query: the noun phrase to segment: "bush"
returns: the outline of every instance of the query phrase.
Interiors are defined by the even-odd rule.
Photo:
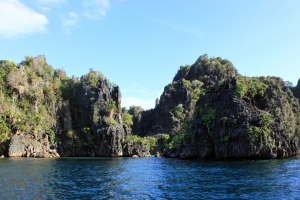
[[[255,126],[250,126],[250,127],[246,129],[246,133],[247,132],[249,136],[248,138],[252,143],[257,142],[259,134],[260,134],[260,128]]]
[[[272,116],[268,113],[266,112],[261,114],[260,113],[259,118],[262,122],[263,126],[269,126],[272,122]]]
[[[183,112],[184,112],[184,108],[181,106],[176,106],[172,111],[172,112],[176,118],[180,119],[178,120],[183,120],[185,116]]]
[[[115,126],[117,125],[117,122],[112,118],[104,116],[106,117],[103,118],[106,123],[110,125]]]
[[[129,128],[132,124],[133,126],[133,116],[127,113],[126,113],[122,115],[123,124],[127,125]]]
[[[239,98],[240,98],[244,97],[247,91],[247,89],[246,85],[242,84],[243,83],[238,83],[236,89],[236,93]]]
[[[179,134],[179,135],[174,136],[172,140],[169,145],[169,147],[174,148],[175,148],[182,142],[184,135],[183,134]]]
[[[202,120],[205,126],[209,128],[213,128],[215,124],[214,122],[215,118],[215,114],[216,110],[214,109],[209,109],[208,113],[203,115],[202,118]]]
[[[226,117],[222,117],[221,119],[224,124],[228,122],[228,118]]]

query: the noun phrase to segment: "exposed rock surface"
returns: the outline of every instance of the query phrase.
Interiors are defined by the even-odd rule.
[[[30,121],[24,116],[20,120],[14,116],[17,114],[8,110],[1,115],[0,122],[7,123],[11,127],[17,127],[9,131],[11,139],[8,149],[5,145],[0,146],[0,155],[7,154],[11,157],[57,157],[58,155],[65,156],[128,156],[137,155],[140,157],[145,157],[149,156],[149,151],[147,147],[141,143],[135,143],[126,140],[131,135],[131,131],[123,122],[121,108],[121,92],[119,87],[108,80],[98,71],[91,70],[88,74],[84,75],[79,79],[74,77],[70,80],[62,69],[55,70],[51,77],[51,73],[43,80],[45,76],[44,71],[51,72],[51,68],[45,64],[45,58],[40,56],[36,58],[29,58],[20,65],[17,72],[13,75],[17,77],[26,76],[26,70],[33,70],[37,78],[32,78],[30,83],[25,86],[36,92],[29,100],[23,99],[25,103],[17,107],[21,109],[24,104],[30,108]],[[44,101],[40,101],[45,97],[49,97]],[[18,97],[22,100],[22,93]],[[42,123],[39,122],[43,119]]]
[[[260,80],[269,83],[269,87],[263,96],[257,95],[253,98],[246,97],[242,98],[237,97],[236,92],[236,79],[227,80],[223,86],[219,91],[213,91],[201,97],[197,103],[197,109],[194,120],[187,134],[185,135],[183,143],[176,148],[170,149],[165,149],[164,156],[168,157],[191,158],[189,157],[212,158],[261,158],[265,159],[276,158],[283,158],[297,155],[299,152],[298,140],[297,136],[299,133],[299,112],[300,110],[298,102],[293,96],[290,90],[280,78],[271,78],[274,82],[269,79],[261,77]]]
[[[180,145],[173,142],[173,148],[165,148],[163,155],[167,157],[173,157],[188,158],[192,157],[209,158],[240,158],[244,159],[261,158],[282,158],[296,155],[299,151],[300,115],[299,102],[293,95],[290,89],[282,79],[275,77],[246,77],[239,75],[230,61],[219,58],[209,58],[204,54],[191,66],[180,67],[171,84],[167,85],[154,109],[142,112],[138,121],[135,125],[135,129],[140,136],[156,135],[162,133],[167,134],[176,139],[183,137]],[[294,95],[298,94],[298,86],[293,89]]]
[[[162,133],[168,134],[172,136],[179,135],[183,122],[192,117],[195,109],[195,104],[200,96],[216,86],[225,79],[233,77],[237,75],[237,70],[233,67],[232,63],[227,60],[224,60],[220,58],[216,58],[215,61],[210,62],[207,55],[204,55],[199,57],[193,65],[189,66],[181,66],[174,78],[171,84],[167,85],[164,89],[164,91],[161,96],[159,102],[154,109],[148,110],[141,113],[141,119],[135,125],[137,130],[136,134],[140,135],[140,136],[155,135]],[[216,62],[212,67],[212,62]]]
[[[24,135],[23,134],[19,135],[14,135],[11,140],[9,151],[8,153],[9,157],[27,157],[48,158],[55,158],[60,157],[58,153],[56,151],[56,147],[53,145],[49,145],[48,139],[47,137],[39,140],[39,141],[35,139],[28,135]]]

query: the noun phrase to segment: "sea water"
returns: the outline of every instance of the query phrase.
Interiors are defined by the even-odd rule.
[[[125,158],[121,157],[112,158],[108,157],[100,158],[84,158],[80,157],[74,158],[43,159],[33,158],[8,158],[0,159],[0,199],[300,199],[300,156],[287,159],[248,161],[218,161],[196,160],[186,160],[166,158]]]

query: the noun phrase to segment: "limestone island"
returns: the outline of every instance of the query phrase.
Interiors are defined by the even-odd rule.
[[[145,110],[139,106],[132,105],[129,109],[121,106],[121,91],[119,86],[105,78],[101,72],[92,70],[79,78],[74,76],[70,79],[62,69],[53,69],[46,61],[44,56],[31,57],[27,56],[19,65],[7,60],[0,60],[0,157],[26,157],[51,158],[75,156],[102,157],[106,156],[148,157],[152,154],[158,157],[224,159],[265,159],[286,158],[299,154],[300,119],[300,79],[295,87],[278,77],[246,77],[238,73],[236,69],[230,61],[217,57],[209,58],[206,54],[199,57],[194,64],[180,67],[172,82],[166,86],[160,97],[155,100],[155,109]]]

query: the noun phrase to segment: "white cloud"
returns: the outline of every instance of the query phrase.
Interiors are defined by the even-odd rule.
[[[38,7],[42,10],[47,12],[52,11],[52,7],[56,6],[60,6],[67,3],[67,0],[36,0],[36,3]]]
[[[36,12],[32,9],[19,2],[19,0],[0,0],[0,23],[1,21],[0,30],[0,37],[11,38],[19,35],[26,34],[31,34],[37,32],[42,32],[46,30],[46,26],[48,22],[47,17],[41,14]]]
[[[40,4],[52,6],[57,5],[63,4],[67,2],[67,0],[36,0],[36,2]]]
[[[126,107],[128,108],[133,105],[137,106],[141,106],[144,110],[150,109],[155,107],[155,102],[156,98],[159,98],[162,92],[163,91],[151,91],[144,87],[139,86],[137,83],[132,83],[134,84],[129,85],[121,91],[122,91],[122,107]]]
[[[70,12],[66,14],[61,17],[62,22],[62,26],[64,30],[65,35],[66,34],[70,34],[71,33],[71,29],[74,27],[78,26],[79,18],[78,14],[77,14],[74,12]]]
[[[101,19],[106,16],[106,12],[110,9],[110,5],[109,0],[85,0],[83,1],[84,11],[84,16],[89,19],[97,20]]]
[[[155,104],[155,99],[149,98],[140,98],[131,96],[129,97],[123,97],[122,100],[122,107],[126,107],[128,108],[133,105],[136,106],[140,106],[145,110],[149,109],[154,108]]]

